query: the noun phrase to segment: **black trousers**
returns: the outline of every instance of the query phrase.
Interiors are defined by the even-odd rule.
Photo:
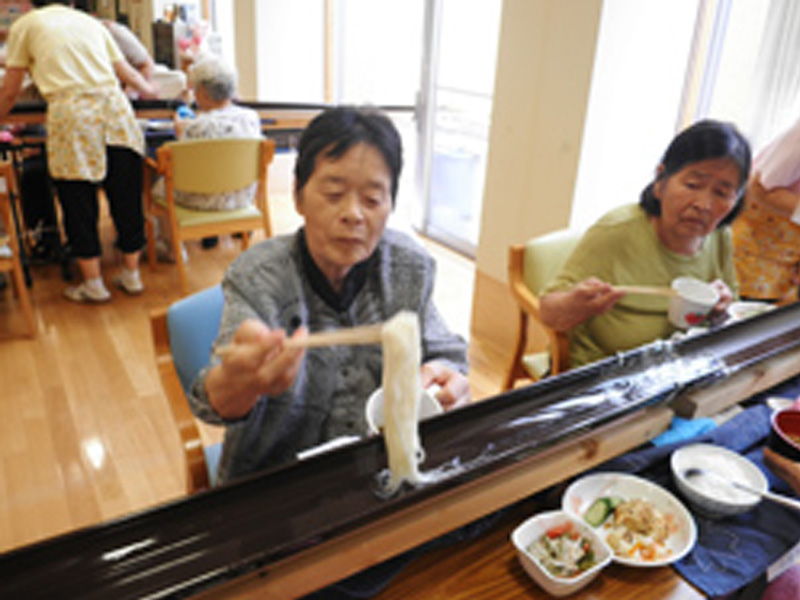
[[[54,180],[64,217],[64,227],[71,249],[72,256],[79,258],[93,258],[101,256],[101,247],[98,229],[99,213],[98,191],[101,186],[108,200],[110,212],[117,234],[116,246],[125,254],[139,251],[145,244],[142,198],[142,157],[131,149],[120,147],[106,147],[107,171],[105,179],[100,182],[69,180]]]

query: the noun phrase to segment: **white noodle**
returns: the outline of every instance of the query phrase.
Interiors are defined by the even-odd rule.
[[[384,324],[382,331],[384,411],[384,436],[390,472],[383,491],[388,494],[394,493],[405,481],[412,484],[422,483],[424,478],[417,468],[424,458],[418,434],[418,415],[421,391],[420,368],[421,356],[419,327],[417,315],[413,312],[401,311]]]

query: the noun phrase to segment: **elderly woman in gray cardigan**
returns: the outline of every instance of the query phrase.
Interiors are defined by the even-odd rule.
[[[449,331],[431,300],[435,273],[434,260],[409,236],[385,228],[396,194],[403,159],[399,134],[386,116],[371,110],[343,107],[326,110],[311,122],[300,140],[295,170],[295,203],[306,224],[294,234],[266,240],[241,255],[229,268],[224,279],[225,305],[217,344],[231,345],[221,360],[203,370],[193,386],[192,407],[198,418],[227,426],[217,481],[226,482],[250,473],[294,460],[298,452],[340,436],[365,434],[364,402],[381,383],[382,359],[380,346],[337,346],[303,350],[282,345],[286,337],[303,337],[311,331],[380,323],[402,310],[414,311],[419,315],[423,359],[421,369],[422,386],[441,385],[437,398],[447,410],[469,402],[465,340]]]

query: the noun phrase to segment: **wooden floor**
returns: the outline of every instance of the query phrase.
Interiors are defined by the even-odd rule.
[[[148,313],[179,298],[176,268],[162,264],[155,273],[143,265],[142,274],[147,289],[140,297],[129,297],[114,289],[112,302],[95,307],[71,303],[60,296],[66,284],[57,265],[32,267],[34,283],[31,290],[38,323],[38,337],[32,341],[18,336],[22,329],[15,300],[8,290],[0,293],[0,552],[80,527],[112,519],[180,497],[184,486],[178,439],[157,376],[148,325]],[[436,298],[440,309],[456,332],[468,331],[473,275],[472,262],[430,243],[439,265]],[[226,266],[238,252],[238,245],[225,239],[218,248],[207,250],[188,244],[190,290],[198,290],[219,282]],[[497,393],[507,355],[472,339],[471,348],[473,396],[478,399]],[[286,168],[279,165],[271,187],[272,214],[277,233],[295,230],[298,221],[286,191]],[[102,232],[104,243],[103,266],[106,283],[120,266],[111,246],[113,231],[105,220]],[[211,441],[220,434],[206,427],[204,434]]]

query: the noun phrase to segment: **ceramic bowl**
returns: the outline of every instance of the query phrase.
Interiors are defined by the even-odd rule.
[[[613,561],[630,567],[653,568],[667,565],[678,561],[691,551],[697,540],[697,528],[691,513],[678,498],[664,488],[648,480],[631,474],[616,472],[600,472],[584,476],[569,485],[562,497],[562,508],[575,518],[584,520],[587,512],[598,498],[615,497],[624,501],[641,500],[648,502],[672,522],[671,532],[658,552],[651,557],[638,552],[621,555],[614,554]],[[607,526],[611,524],[607,521],[593,529],[605,542],[614,529]]]
[[[764,302],[754,301],[738,301],[730,304],[726,310],[731,321],[737,321],[751,318],[775,309],[775,305]]]
[[[796,461],[800,461],[800,409],[796,405],[773,412],[771,419],[771,430],[768,439],[768,446],[776,452],[786,457]]]
[[[697,325],[704,321],[719,300],[719,292],[709,284],[691,277],[679,277],[674,280],[671,285],[676,294],[670,298],[668,317],[671,323],[677,327],[684,329]]]
[[[612,552],[595,530],[579,519],[562,510],[557,510],[537,514],[523,522],[512,532],[511,539],[516,549],[518,558],[526,573],[541,587],[551,595],[560,597],[571,594],[588,585],[612,559]],[[561,577],[551,574],[528,548],[550,530],[571,521],[574,528],[590,541],[594,550],[596,562],[592,567],[574,577]]]
[[[670,459],[673,478],[680,492],[699,513],[710,518],[722,518],[746,512],[754,508],[761,501],[759,496],[727,485],[724,480],[736,480],[758,490],[766,491],[768,486],[766,478],[759,468],[748,459],[726,448],[710,444],[692,444],[674,451]],[[692,467],[706,470],[712,475],[687,478],[685,472]]]
[[[366,404],[365,411],[365,416],[369,429],[372,434],[378,434],[384,423],[383,410],[383,392],[382,388],[378,388],[369,398]],[[420,397],[419,420],[421,421],[440,414],[444,412],[443,408],[435,396],[440,388],[435,385],[423,390]]]

